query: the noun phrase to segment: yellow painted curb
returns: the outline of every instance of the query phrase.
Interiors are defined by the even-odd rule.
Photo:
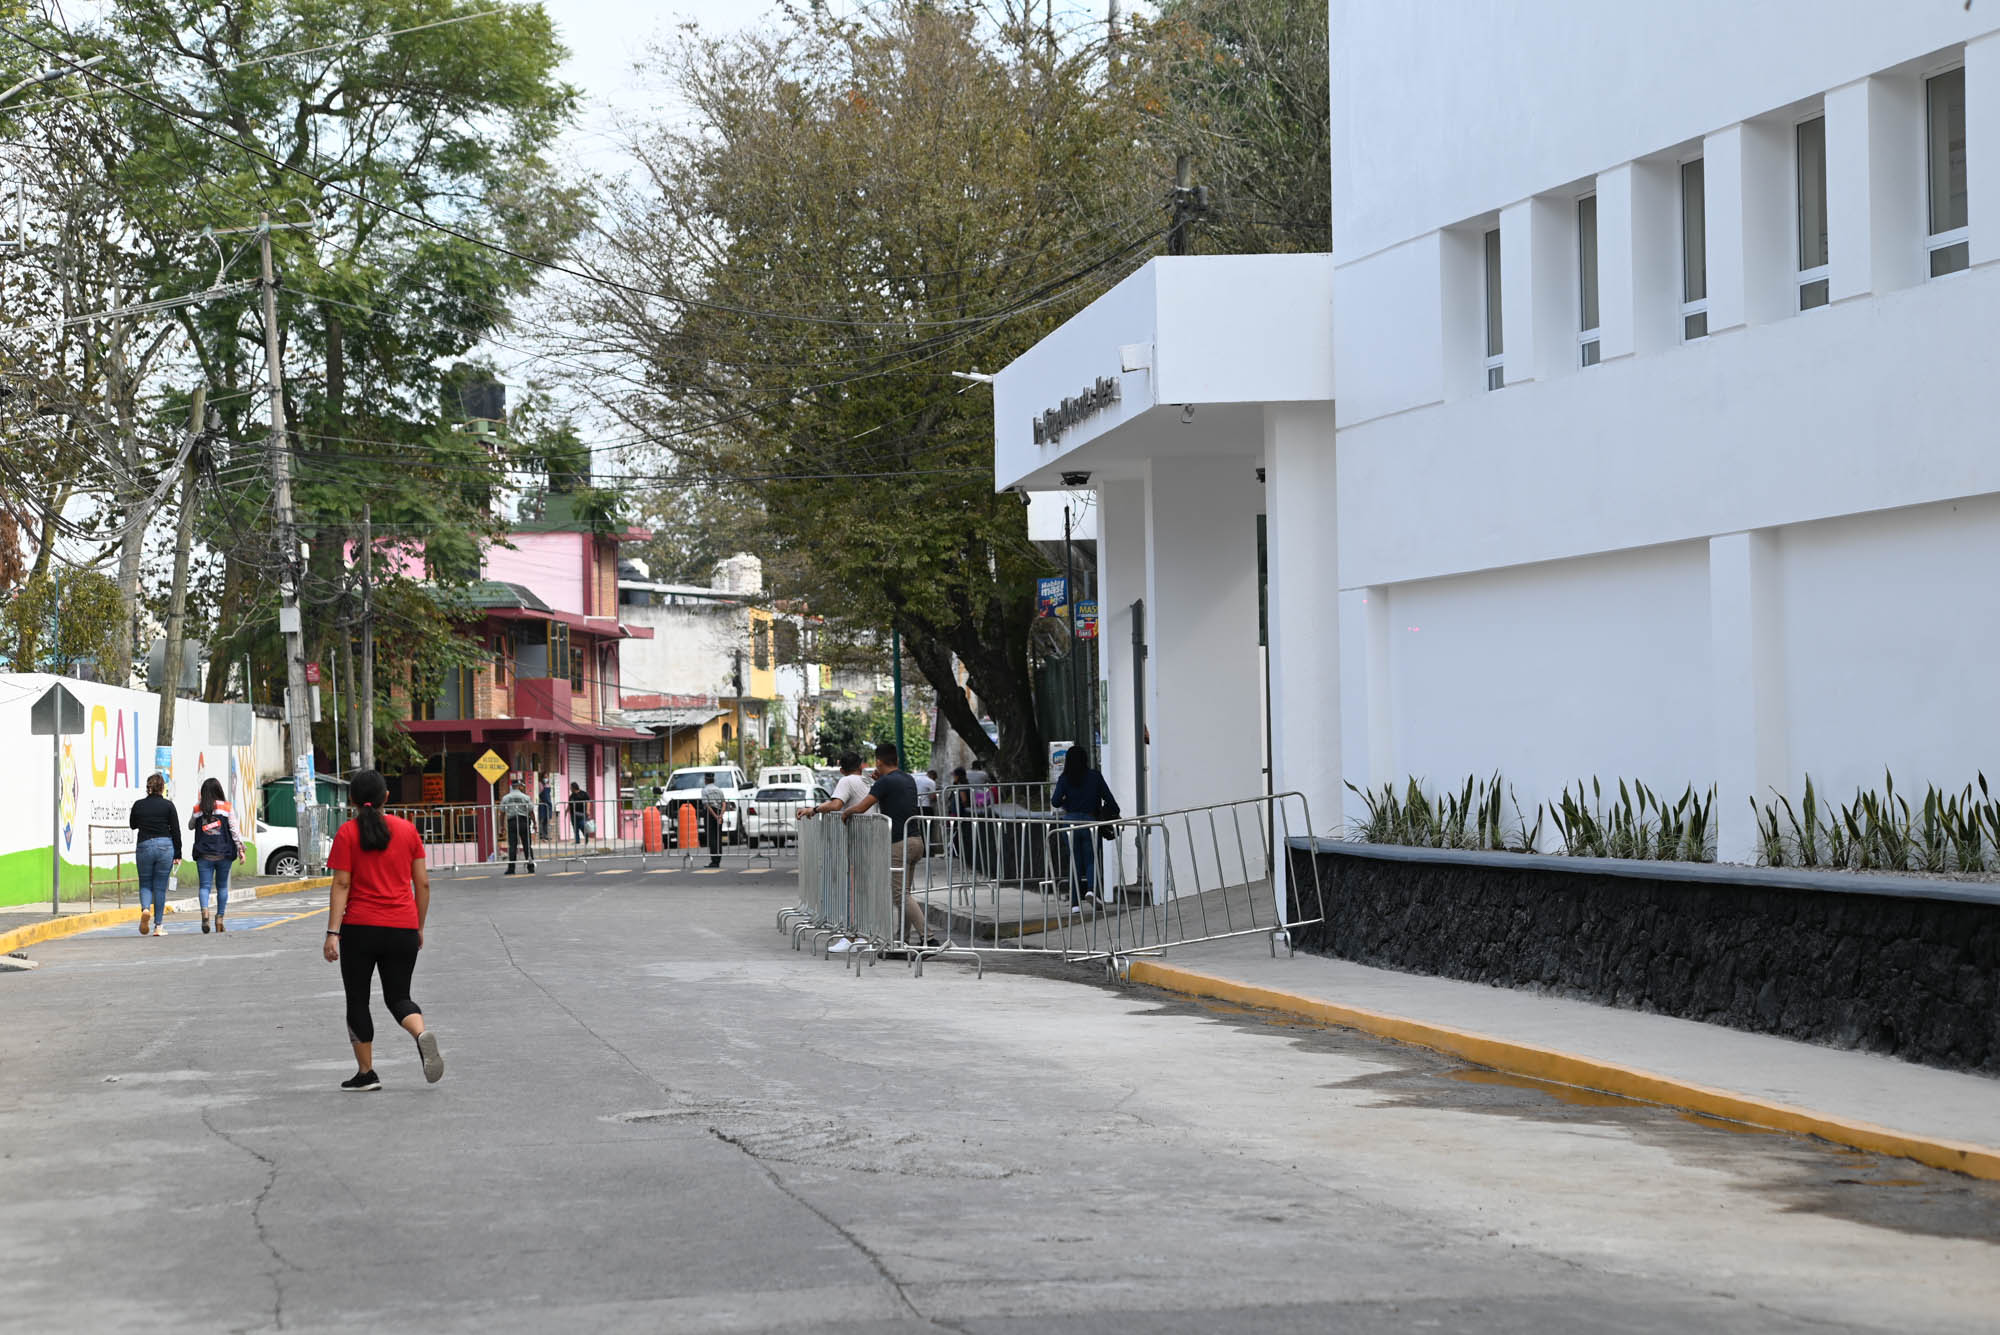
[[[1140,958],[1131,961],[1128,977],[1135,982],[1344,1027],[1451,1055],[1499,1071],[1584,1088],[1773,1130],[1812,1136],[1851,1148],[1890,1155],[1988,1180],[2000,1180],[2000,1148],[1911,1134],[1557,1050],[1257,986]]]
[[[60,917],[0,934],[0,956],[31,945],[137,920],[141,911],[135,906]],[[319,888],[332,884],[329,877],[317,877],[244,888],[236,897],[262,898]]]

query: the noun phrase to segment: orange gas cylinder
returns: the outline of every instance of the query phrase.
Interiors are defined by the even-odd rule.
[[[683,850],[698,848],[700,841],[697,816],[694,802],[680,804],[678,809],[677,826],[677,846]]]
[[[663,851],[663,826],[661,814],[658,808],[649,806],[644,811],[642,817],[642,848],[645,853],[654,853]]]

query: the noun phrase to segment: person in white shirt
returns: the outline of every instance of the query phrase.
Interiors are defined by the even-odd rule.
[[[800,810],[800,815],[829,814],[849,811],[869,795],[868,783],[861,773],[862,764],[860,754],[850,751],[838,757],[841,776],[828,800],[815,807]]]
[[[917,787],[919,807],[924,814],[935,814],[935,799],[940,785],[935,771],[913,773],[912,777]]]

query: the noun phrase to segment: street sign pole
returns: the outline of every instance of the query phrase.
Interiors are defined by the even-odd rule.
[[[84,726],[81,702],[66,688],[58,683],[50,687],[30,709],[30,735],[48,734],[51,738],[51,914],[60,914],[61,820],[61,743],[64,736],[81,734]]]
[[[60,837],[61,833],[60,800],[60,769],[61,735],[51,732],[51,801],[52,823],[51,856],[51,915],[60,914]]]

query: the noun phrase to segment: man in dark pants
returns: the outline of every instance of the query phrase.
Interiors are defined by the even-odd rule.
[[[530,875],[535,871],[533,838],[534,832],[535,808],[524,788],[511,783],[509,789],[499,801],[499,811],[505,822],[508,848],[508,862],[505,875],[515,874],[517,857],[525,858]]]
[[[547,776],[541,778],[537,808],[540,838],[545,842],[550,838],[555,809],[554,795]]]
[[[712,777],[701,791],[700,813],[705,823],[704,840],[710,853],[709,868],[713,869],[721,867],[722,841],[726,798],[725,793]]]

